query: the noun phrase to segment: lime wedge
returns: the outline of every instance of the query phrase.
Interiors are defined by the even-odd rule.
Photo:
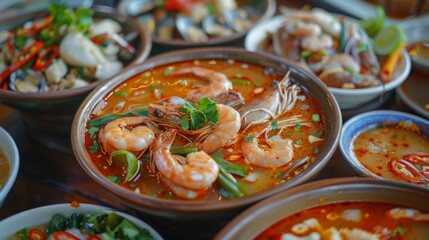
[[[405,40],[404,34],[401,28],[395,25],[391,25],[387,27],[382,29],[376,36],[374,40],[374,50],[376,54],[383,56],[389,55],[399,47],[401,43],[403,43]]]
[[[373,18],[363,19],[359,21],[360,26],[365,30],[370,37],[373,37],[383,28],[385,19],[385,13],[384,9],[380,6],[376,6],[376,16]]]
[[[138,160],[136,156],[132,153],[128,151],[124,150],[116,150],[118,151],[113,151],[110,155],[109,160],[110,164],[118,164],[124,167],[124,173],[126,174],[125,181],[126,182],[130,181],[136,174],[139,169],[140,165]]]

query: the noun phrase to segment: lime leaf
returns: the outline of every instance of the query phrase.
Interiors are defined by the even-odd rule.
[[[405,40],[404,34],[401,28],[395,25],[391,25],[381,30],[376,36],[374,40],[374,49],[375,53],[379,55],[384,56],[388,55],[395,51]]]
[[[134,154],[128,151],[124,150],[116,150],[111,153],[109,159],[110,164],[119,164],[124,166],[126,176],[125,178],[125,182],[127,182],[131,180],[135,175],[138,171],[140,166],[137,158]]]

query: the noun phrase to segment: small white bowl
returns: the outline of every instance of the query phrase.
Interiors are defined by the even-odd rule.
[[[411,64],[409,55],[407,54],[406,50],[403,50],[400,61],[395,70],[396,74],[395,78],[383,85],[373,87],[357,89],[346,89],[334,88],[328,87],[335,97],[341,109],[349,109],[358,107],[373,100],[382,95],[382,94],[394,89],[399,86],[405,81],[409,74],[411,69]],[[262,51],[261,47],[265,44],[265,40],[268,34],[267,33],[276,31],[289,16],[285,15],[277,15],[279,16],[260,22],[250,30],[245,39],[245,49],[249,51]]]
[[[4,186],[0,186],[0,207],[1,207],[13,185],[17,177],[19,166],[19,153],[16,145],[13,139],[6,130],[0,127],[0,148],[5,154],[10,163],[10,167],[9,176]]]
[[[28,229],[48,223],[52,217],[54,215],[58,213],[68,218],[72,213],[89,214],[95,213],[102,210],[110,210],[114,211],[118,215],[123,217],[131,222],[141,229],[145,228],[149,231],[155,240],[159,239],[159,240],[163,239],[160,234],[156,231],[149,225],[141,220],[137,218],[127,214],[115,211],[106,207],[96,205],[88,204],[80,204],[78,208],[73,207],[69,204],[58,204],[54,205],[50,205],[32,209],[22,212],[0,221],[0,239],[8,239],[19,231],[24,228]]]

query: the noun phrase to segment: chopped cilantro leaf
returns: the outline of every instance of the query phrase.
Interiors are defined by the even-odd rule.
[[[276,130],[278,127],[278,122],[277,121],[273,121],[270,125],[271,130]]]
[[[245,136],[244,139],[245,141],[249,142],[253,142],[253,141],[255,138],[255,136],[247,135],[249,136]]]
[[[118,176],[107,176],[107,178],[111,181],[115,183],[119,183],[120,179]]]
[[[216,106],[216,102],[213,101],[209,98],[203,98],[198,101],[198,109],[190,102],[185,100],[185,104],[178,110],[185,114],[181,120],[181,125],[183,129],[188,130],[190,129],[195,130],[201,128],[204,124],[208,122],[213,126],[218,124],[219,120],[219,113]]]

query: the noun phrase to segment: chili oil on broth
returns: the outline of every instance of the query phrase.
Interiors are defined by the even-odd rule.
[[[280,239],[280,236],[287,233],[299,236],[306,236],[313,232],[321,232],[318,230],[310,229],[300,234],[296,231],[298,224],[302,225],[305,220],[316,219],[324,231],[334,226],[338,230],[343,228],[354,229],[359,229],[374,234],[384,234],[385,238],[381,237],[380,239],[416,239],[427,239],[429,236],[429,221],[416,221],[412,219],[404,219],[406,218],[394,219],[388,215],[389,211],[400,206],[385,203],[365,202],[340,202],[321,206],[304,210],[284,218],[266,229],[255,238],[258,239]],[[407,207],[400,207],[402,210]],[[360,214],[356,214],[358,210]]]
[[[354,154],[361,164],[370,172],[379,177],[386,179],[406,182],[404,178],[399,177],[389,170],[388,165],[389,160],[394,158],[398,159],[402,159],[404,155],[418,153],[429,152],[429,139],[423,135],[415,133],[408,129],[393,127],[392,125],[387,127],[379,127],[361,132],[353,141],[353,150]]]
[[[206,68],[224,73],[230,79],[238,79],[250,81],[247,85],[233,83],[233,91],[240,92],[246,102],[251,101],[259,96],[252,91],[260,87],[268,89],[274,81],[280,81],[284,76],[274,73],[270,69],[250,63],[221,59],[213,60],[198,60],[181,62],[157,67],[135,75],[118,86],[105,96],[106,103],[103,109],[90,117],[92,119],[113,113],[127,112],[137,104],[154,102],[167,97],[175,96],[185,98],[193,86],[200,86],[208,83],[200,78],[190,74],[178,77],[168,76],[169,72],[191,66],[196,66]],[[304,88],[299,95],[302,95],[292,110],[284,114],[285,118],[300,114],[311,126],[300,125],[286,129],[282,132],[282,136],[292,139],[294,143],[294,156],[292,162],[300,158],[309,157],[311,162],[317,157],[324,141],[309,144],[308,135],[317,135],[321,138],[324,138],[325,119],[317,102]],[[286,181],[295,175],[292,173],[285,177],[283,175],[290,164],[277,168],[263,168],[251,165],[242,157],[232,163],[242,165],[248,172],[252,172],[258,179],[254,182],[249,182],[238,177],[238,184],[245,194],[251,194],[272,188]],[[177,198],[161,182],[149,166],[148,153],[141,158],[142,162],[138,178],[132,182],[119,184],[127,189],[147,195],[164,198]],[[109,155],[103,152],[93,154],[87,151],[94,163],[105,176],[119,176],[124,179],[124,169],[111,167],[108,163]],[[212,154],[221,157],[225,157],[236,154],[241,156],[241,140],[227,146]],[[224,199],[219,192],[220,188],[215,182],[204,199],[220,200]],[[88,151],[93,140],[87,132],[85,144]],[[184,142],[177,138],[172,147],[183,146]],[[318,114],[321,121],[312,121],[313,114]],[[238,137],[244,137],[241,129]],[[297,174],[309,165],[307,165],[296,172]],[[182,84],[185,79],[187,84]]]
[[[0,148],[0,191],[6,183],[7,179],[9,178],[10,172],[10,164],[9,160],[4,151]]]

